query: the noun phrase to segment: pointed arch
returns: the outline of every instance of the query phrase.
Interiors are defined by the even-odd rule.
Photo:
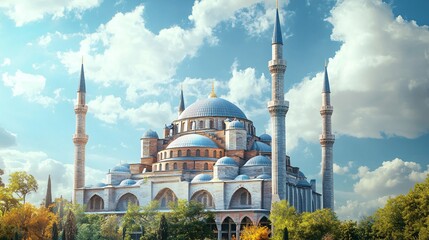
[[[96,211],[103,210],[104,208],[104,202],[103,198],[98,195],[99,194],[94,194],[90,199],[88,202],[87,207],[88,211]]]
[[[242,187],[235,191],[231,198],[230,202],[229,207],[233,209],[238,209],[247,208],[251,207],[252,202],[250,193],[247,189]]]
[[[127,194],[122,195],[119,199],[116,206],[116,211],[125,211],[128,209],[128,205],[130,204],[139,205],[138,199],[137,198],[134,194],[130,193],[125,193]]]
[[[246,227],[248,226],[252,226],[253,224],[253,223],[249,217],[245,216],[241,221],[240,228],[240,230],[242,230]]]
[[[205,190],[200,190],[193,194],[192,198],[191,196],[191,200],[193,200],[199,202],[204,205],[204,207],[208,209],[212,209],[215,208],[215,207],[212,195],[207,191]]]
[[[234,221],[229,217],[226,217],[223,221],[221,225],[221,239],[232,239],[232,235],[236,237],[236,225]]]
[[[159,203],[161,209],[165,209],[169,207],[169,203],[172,202],[176,203],[177,201],[177,197],[175,193],[169,188],[165,188],[158,192],[158,193],[155,198]]]

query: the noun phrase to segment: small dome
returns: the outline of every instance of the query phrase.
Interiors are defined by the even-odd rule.
[[[154,138],[158,139],[159,138],[157,132],[150,129],[148,130],[143,134],[142,138]]]
[[[249,176],[242,174],[244,175],[239,175],[233,180],[249,180],[250,179]]]
[[[262,174],[258,176],[257,175],[256,179],[271,179],[271,176],[267,174]]]
[[[124,164],[122,165],[118,165],[112,168],[111,171],[113,173],[130,173],[129,164],[128,167]]]
[[[175,148],[194,147],[219,148],[218,147],[210,138],[197,134],[190,134],[179,137],[170,143],[167,147],[167,149]]]
[[[198,182],[205,182],[210,181],[212,180],[212,176],[208,174],[199,174],[197,175],[193,178],[191,182],[193,183]]]
[[[296,186],[299,187],[311,187],[311,184],[305,179],[301,179],[297,182]]]
[[[201,117],[225,117],[247,119],[245,114],[234,104],[224,99],[220,98],[206,98],[208,99],[203,99],[196,102],[192,104],[183,111],[178,118],[179,120],[183,119]]]
[[[141,179],[137,181],[135,185],[140,185],[148,181],[145,179]]]
[[[262,133],[259,137],[262,142],[271,142],[272,140],[271,136],[265,133],[263,135]]]
[[[264,156],[260,155],[259,155],[252,158],[245,163],[244,166],[271,166],[271,160]]]
[[[122,181],[121,182],[119,185],[120,186],[131,186],[137,183],[135,182],[137,181],[130,179],[126,179]]]
[[[104,187],[108,185],[106,184],[101,182],[96,184],[95,183],[94,187]]]
[[[223,157],[217,160],[217,163],[216,161],[215,166],[234,166],[238,167],[238,166],[234,159],[230,157],[225,157],[227,156]]]
[[[302,171],[299,171],[298,176],[299,178],[303,178],[306,179],[306,177]]]
[[[262,152],[271,152],[271,146],[265,143],[259,141],[255,141],[252,146],[252,149],[250,150],[256,150]]]
[[[233,120],[235,121],[230,122],[228,126],[229,129],[244,129],[244,123],[241,122],[237,120]]]

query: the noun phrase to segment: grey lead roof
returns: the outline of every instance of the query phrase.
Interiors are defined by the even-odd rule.
[[[84,67],[82,63],[81,68],[80,81],[79,85],[78,92],[81,92],[86,93],[85,78],[84,73]]]
[[[273,34],[272,40],[272,44],[283,44],[281,30],[279,18],[278,9],[276,9],[276,17],[274,29]]]
[[[199,117],[223,117],[236,118],[247,119],[246,115],[234,104],[224,99],[220,98],[208,98],[206,99],[200,100],[192,104],[183,111],[180,115],[178,119],[183,119]]]
[[[322,93],[330,93],[329,76],[328,78],[327,66],[325,66],[324,80],[323,85]]]

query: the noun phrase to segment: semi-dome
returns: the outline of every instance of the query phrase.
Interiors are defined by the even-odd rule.
[[[272,141],[272,137],[268,134],[264,133],[265,134],[261,134],[259,137],[261,141],[266,142],[270,142]]]
[[[171,142],[167,147],[167,149],[175,148],[194,147],[216,148],[218,148],[218,147],[210,138],[197,134],[189,134],[180,137]]]
[[[258,179],[271,179],[271,176],[267,174],[262,174],[260,175],[259,175],[255,178]]]
[[[130,179],[126,179],[122,181],[121,182],[119,185],[120,186],[131,186],[137,183],[135,182],[137,181]]]
[[[259,155],[252,158],[245,163],[244,166],[271,166],[271,160],[264,156],[260,155]]]
[[[255,141],[252,146],[252,149],[250,150],[256,150],[262,152],[271,152],[271,146],[265,143],[259,141]]]
[[[231,129],[244,129],[244,124],[241,122],[237,120],[233,120],[235,121],[230,122],[228,126],[230,130]]]
[[[143,134],[142,138],[154,138],[158,139],[159,138],[157,132],[150,129],[148,130]]]
[[[193,183],[198,182],[205,182],[210,181],[212,180],[212,176],[208,174],[199,174],[197,175],[193,178],[191,182]]]
[[[217,160],[217,163],[216,161],[215,166],[238,166],[234,159],[230,157],[225,157],[227,156],[223,157]]]
[[[130,171],[129,167],[128,167],[124,164],[122,165],[118,165],[112,168],[111,171],[113,173],[130,173]]]
[[[242,174],[243,175],[239,175],[233,180],[249,180],[250,179],[249,176]]]
[[[180,115],[178,119],[183,119],[201,117],[225,117],[236,118],[247,119],[246,115],[234,104],[226,100],[221,98],[212,97],[206,99],[200,100],[192,104],[183,111]]]

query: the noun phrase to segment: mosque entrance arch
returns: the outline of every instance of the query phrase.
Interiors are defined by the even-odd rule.
[[[177,203],[177,197],[174,192],[170,189],[168,188],[164,188],[156,195],[155,200],[157,200],[159,202],[160,206],[161,209],[165,209],[169,207],[169,203],[172,202]]]
[[[88,211],[96,211],[103,210],[104,208],[104,201],[99,195],[95,194],[95,195],[91,197],[89,201],[87,207],[88,205]]]
[[[199,202],[205,206],[203,207],[210,209],[214,208],[214,204],[212,195],[207,191],[205,190],[201,190],[195,193],[194,194],[191,199],[192,200]]]
[[[223,220],[221,227],[221,239],[223,240],[227,240],[232,239],[233,236],[236,237],[236,225],[234,221],[229,217],[228,217]]]
[[[129,204],[139,205],[138,199],[137,198],[134,194],[128,193],[127,193],[123,195],[119,198],[116,208],[116,211],[127,211]]]

